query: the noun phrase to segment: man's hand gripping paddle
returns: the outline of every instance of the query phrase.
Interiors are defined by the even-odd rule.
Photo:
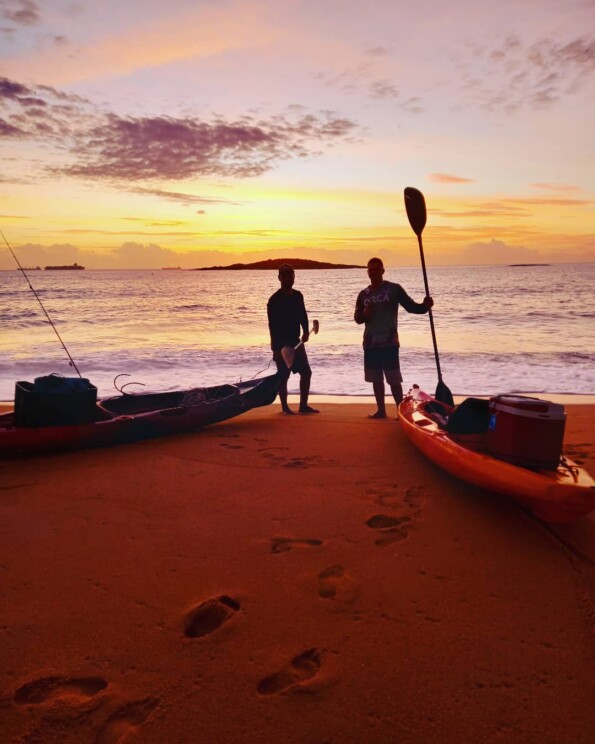
[[[301,341],[294,347],[286,346],[281,349],[281,354],[289,370],[292,367],[295,359],[295,352],[299,347],[303,345],[303,341]],[[312,333],[317,334],[319,330],[319,320],[313,320],[312,327],[310,331],[310,336]]]
[[[430,296],[422,242],[422,233],[426,223],[427,215],[424,197],[420,191],[412,187],[407,187],[404,191],[404,201],[409,222],[418,239],[424,282],[426,295]],[[429,316],[433,343],[438,377],[438,383],[435,395],[435,399],[450,406],[454,406],[454,400],[451,392],[444,382],[442,378],[432,311],[430,307]]]

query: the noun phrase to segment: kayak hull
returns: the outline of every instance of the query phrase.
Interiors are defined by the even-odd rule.
[[[482,449],[483,435],[453,435],[442,429],[425,409],[426,403],[431,400],[430,396],[420,392],[417,400],[408,394],[399,406],[399,415],[403,431],[412,443],[430,460],[453,476],[478,487],[504,495],[518,502],[545,521],[555,523],[569,523],[595,510],[595,482],[586,471],[567,458],[556,470],[530,470],[495,458]]]
[[[14,457],[127,443],[188,432],[235,417],[254,408],[269,405],[275,400],[278,390],[278,376],[274,374],[267,377],[232,385],[227,385],[184,391],[119,396],[98,401],[94,421],[88,423],[37,427],[18,427],[14,425],[14,413],[0,414],[0,458]]]

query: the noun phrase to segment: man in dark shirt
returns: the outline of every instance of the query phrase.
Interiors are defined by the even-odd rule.
[[[365,324],[363,341],[364,355],[365,380],[372,383],[378,411],[368,417],[375,419],[386,418],[384,377],[391,388],[394,399],[398,406],[403,397],[402,380],[399,364],[399,341],[397,328],[399,304],[409,313],[424,314],[434,305],[431,297],[425,297],[422,303],[415,303],[400,285],[383,280],[384,269],[383,262],[378,258],[373,258],[368,261],[367,267],[370,285],[359,293],[356,303],[354,319],[357,324]]]
[[[293,267],[288,264],[284,264],[279,267],[278,277],[282,287],[268,299],[267,312],[273,358],[280,376],[279,393],[283,413],[290,415],[294,413],[288,406],[287,382],[291,372],[300,374],[300,399],[299,412],[305,415],[319,412],[308,405],[311,376],[312,375],[304,345],[309,340],[308,318],[302,293],[293,289],[295,275]],[[281,351],[285,346],[294,347],[300,342],[300,326],[303,331],[301,338],[302,343],[295,351],[294,361],[290,370],[284,360]]]

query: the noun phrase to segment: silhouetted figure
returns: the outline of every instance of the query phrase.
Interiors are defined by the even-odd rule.
[[[425,297],[422,303],[415,303],[400,285],[383,279],[384,267],[381,259],[375,257],[368,260],[367,271],[371,284],[359,293],[356,303],[354,319],[357,324],[365,324],[363,340],[365,381],[372,383],[378,411],[368,417],[375,419],[386,418],[384,377],[390,387],[397,406],[403,398],[402,379],[399,364],[398,309],[400,304],[408,313],[425,314],[433,305],[432,297]]]
[[[309,340],[308,318],[302,293],[294,289],[295,273],[292,265],[284,264],[279,267],[278,277],[282,287],[268,299],[267,312],[273,358],[280,376],[279,393],[283,413],[290,415],[294,413],[288,406],[287,382],[291,371],[300,375],[300,398],[299,413],[304,414],[311,414],[319,412],[308,405],[308,399],[312,374],[304,344]],[[302,343],[295,351],[293,364],[289,370],[281,352],[284,346],[296,347],[300,340],[300,327],[303,332],[301,338]]]

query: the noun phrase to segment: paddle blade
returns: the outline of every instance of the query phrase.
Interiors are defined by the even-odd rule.
[[[441,379],[438,383],[435,394],[435,399],[440,402],[445,404],[451,407],[455,406],[453,396],[450,390]]]
[[[427,214],[424,196],[419,190],[412,187],[407,187],[404,191],[404,198],[406,210],[410,225],[417,236],[420,237],[426,224]]]
[[[281,349],[281,354],[284,361],[288,369],[292,369],[291,368],[294,362],[295,356],[295,351],[293,347],[289,346],[286,346]]]

